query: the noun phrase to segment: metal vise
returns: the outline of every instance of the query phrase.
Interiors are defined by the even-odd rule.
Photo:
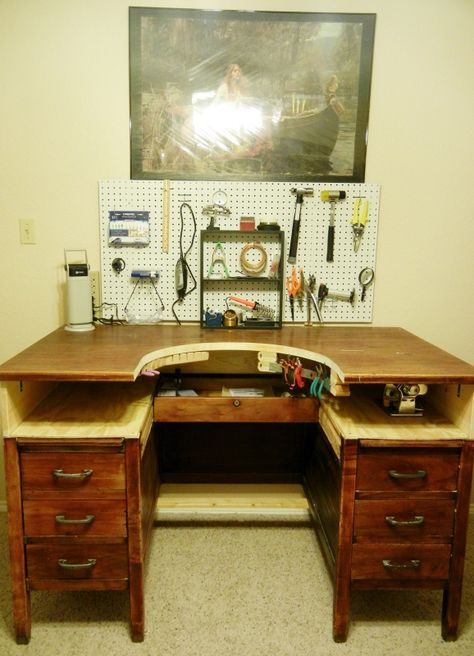
[[[409,384],[398,384],[400,385],[389,384],[385,385],[383,399],[383,405],[391,415],[398,415],[411,416],[423,414],[423,408],[417,407],[416,402],[418,396],[427,394],[428,388],[426,384]]]

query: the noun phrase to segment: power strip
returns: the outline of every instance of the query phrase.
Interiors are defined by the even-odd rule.
[[[90,271],[89,274],[91,286],[91,293],[93,300],[93,304],[94,308],[99,308],[102,302],[101,288],[100,279],[100,271]],[[102,309],[94,309],[94,316],[101,318],[102,316]]]

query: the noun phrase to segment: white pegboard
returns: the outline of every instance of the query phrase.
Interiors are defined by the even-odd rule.
[[[192,208],[197,226],[195,241],[187,259],[199,287],[175,308],[181,321],[200,321],[200,231],[209,225],[209,218],[201,213],[204,207],[212,204],[215,191],[224,191],[227,196],[226,206],[232,214],[216,219],[216,225],[223,229],[238,230],[241,216],[254,216],[257,225],[260,221],[277,221],[285,235],[285,274],[289,277],[292,267],[287,262],[296,198],[290,189],[302,186],[296,182],[168,181],[169,188],[169,246],[167,252],[163,252],[163,198],[164,180],[145,181],[128,180],[124,181],[100,181],[99,188],[102,302],[117,304],[119,318],[125,319],[124,310],[136,283],[130,276],[133,269],[155,269],[160,271],[160,277],[156,282],[156,288],[149,282],[139,282],[129,303],[129,309],[141,322],[161,316],[162,320],[173,320],[172,305],[176,298],[175,285],[175,264],[179,257],[180,209],[184,201]],[[349,294],[355,289],[355,303],[326,299],[323,305],[324,322],[371,322],[376,279],[367,289],[364,303],[360,299],[362,289],[358,280],[359,272],[367,266],[375,270],[380,188],[375,184],[311,183],[304,186],[314,189],[314,196],[303,199],[296,267],[303,269],[306,276],[315,275],[317,286],[324,282],[330,290]],[[150,218],[150,240],[147,246],[110,245],[108,237],[110,211],[148,211]],[[326,261],[330,203],[319,200],[321,190],[341,190],[346,192],[346,198],[335,203],[335,232],[334,259],[332,263]],[[354,252],[351,222],[356,197],[367,199],[369,210],[367,222],[358,252]],[[183,246],[186,251],[191,242],[194,227],[191,212],[183,207]],[[306,308],[301,309],[295,302],[295,322],[305,322]],[[124,269],[118,273],[111,267],[115,258],[123,259]],[[283,310],[283,322],[291,322],[290,307],[286,300]],[[162,300],[165,309],[159,314]],[[237,289],[229,289],[229,294],[236,293]]]

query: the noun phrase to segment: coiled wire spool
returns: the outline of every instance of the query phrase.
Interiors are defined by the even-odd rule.
[[[264,247],[259,242],[252,242],[244,246],[240,254],[240,265],[242,270],[249,276],[257,276],[264,272],[266,268],[268,259],[267,253]],[[249,259],[249,255],[251,251],[257,251],[260,255],[258,261],[254,262]]]

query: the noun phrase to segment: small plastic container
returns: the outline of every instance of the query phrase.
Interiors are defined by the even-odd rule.
[[[241,217],[240,220],[240,230],[243,231],[250,231],[255,230],[255,218],[253,217]]]

